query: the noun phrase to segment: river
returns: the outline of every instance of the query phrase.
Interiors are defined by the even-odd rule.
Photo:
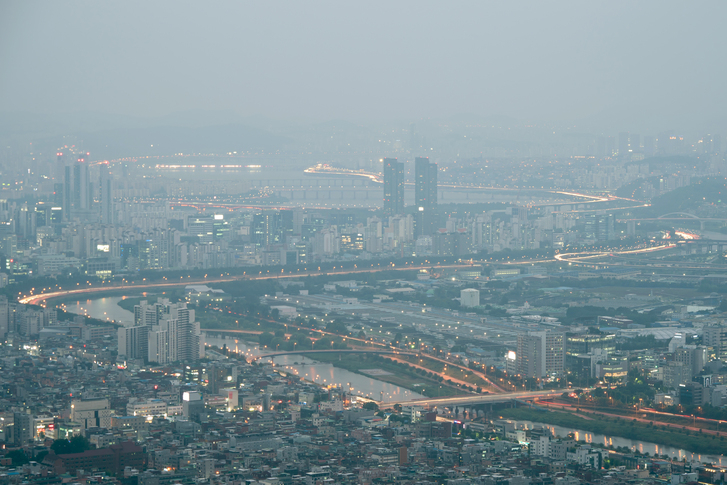
[[[550,430],[554,437],[565,437],[572,433],[577,441],[613,447],[625,447],[641,453],[649,453],[650,456],[659,455],[667,455],[672,459],[681,461],[685,458],[689,461],[697,461],[703,463],[709,463],[722,465],[724,456],[720,455],[706,455],[693,453],[685,450],[653,443],[613,436],[609,436],[553,425],[528,421],[521,421],[513,420],[519,429],[530,429],[541,426]]]
[[[343,369],[335,367],[331,364],[314,361],[301,355],[276,356],[273,360],[276,366],[282,366],[283,370],[324,386],[332,384],[349,389],[355,395],[366,396],[378,401],[383,398],[384,402],[417,399],[426,397],[401,387]],[[113,321],[127,325],[133,323],[134,313],[119,307],[118,302],[127,297],[106,297],[65,303],[62,307],[69,312],[88,316],[102,320]],[[254,345],[232,337],[223,338],[203,332],[206,344],[220,347],[224,345],[233,350],[253,356],[264,354]]]
[[[274,365],[281,367],[283,371],[296,375],[323,386],[334,385],[350,390],[353,395],[365,396],[378,401],[382,400],[386,402],[416,399],[423,399],[425,396],[392,384],[336,367],[331,364],[318,362],[302,355],[285,355],[273,358]],[[233,337],[223,337],[205,334],[205,343],[219,347],[226,345],[230,350],[250,356],[264,355],[256,345]]]

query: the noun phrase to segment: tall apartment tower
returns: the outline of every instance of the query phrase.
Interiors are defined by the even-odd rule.
[[[392,158],[383,158],[384,180],[384,213],[387,215],[397,215],[404,213],[404,192],[405,174],[404,163]]]
[[[565,354],[566,340],[565,331],[558,330],[522,332],[518,335],[516,360],[518,372],[529,377],[543,377],[551,375],[563,375],[565,371]]]
[[[124,356],[128,359],[137,359],[147,361],[148,357],[148,343],[150,327],[144,325],[129,327],[122,327],[118,329],[118,356]]]
[[[149,332],[148,345],[148,361],[163,364],[180,361],[185,362],[195,361],[203,355],[202,347],[203,343],[199,323],[195,321],[195,311],[187,308],[185,303],[167,305],[168,312],[164,313],[158,324],[153,326]]]
[[[437,201],[437,164],[424,157],[417,157],[415,160],[415,202],[416,208],[415,237],[432,234],[434,228],[434,212]]]
[[[158,302],[150,305],[147,300],[144,300],[134,307],[134,321],[136,326],[150,326],[158,324],[164,313],[165,307],[163,303]]]

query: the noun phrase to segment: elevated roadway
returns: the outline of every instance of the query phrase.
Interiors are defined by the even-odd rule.
[[[415,353],[404,352],[382,349],[326,349],[324,350],[302,350],[286,351],[272,352],[259,355],[254,358],[256,360],[270,358],[287,355],[296,355],[319,354],[323,353],[332,354],[389,354],[408,355],[415,356]]]
[[[527,391],[498,394],[466,395],[450,397],[422,399],[403,401],[396,401],[378,404],[383,408],[390,408],[397,404],[404,406],[445,407],[494,403],[501,403],[515,400],[520,401],[530,401],[539,399],[559,397],[569,389]]]

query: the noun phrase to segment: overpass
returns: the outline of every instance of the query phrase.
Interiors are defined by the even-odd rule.
[[[466,405],[471,405],[501,403],[511,401],[525,401],[546,398],[552,398],[560,396],[570,389],[556,389],[554,390],[527,391],[499,394],[467,395],[438,398],[421,399],[405,401],[395,401],[383,403],[379,403],[380,408],[390,408],[397,404],[404,406],[412,406],[435,407],[441,406],[446,407]]]
[[[680,221],[699,222],[701,230],[704,230],[706,222],[718,222],[722,223],[727,222],[727,218],[701,217],[690,213],[680,212],[672,212],[657,217],[647,218],[639,218],[617,219],[621,222],[626,222],[630,221],[639,222],[652,221],[650,222],[665,221]]]
[[[416,356],[418,354],[391,350],[363,349],[326,349],[324,350],[300,350],[288,351],[272,352],[255,356],[254,359],[273,358],[279,356],[290,355],[322,354],[320,353],[339,354],[365,353],[376,354],[392,354]]]

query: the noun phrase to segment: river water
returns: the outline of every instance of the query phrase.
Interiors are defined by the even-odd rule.
[[[527,421],[514,421],[519,429],[531,429],[534,427],[544,427],[550,430],[553,435],[559,437],[565,437],[572,433],[577,441],[613,447],[625,447],[641,453],[649,453],[650,456],[659,455],[668,455],[671,459],[680,461],[685,458],[689,461],[697,461],[703,463],[709,463],[716,464],[721,466],[725,457],[721,455],[706,455],[693,453],[685,450],[653,443],[619,437],[596,434],[585,431],[547,424]]]
[[[281,366],[285,371],[321,385],[334,385],[349,389],[353,395],[366,396],[378,401],[389,402],[425,398],[421,394],[369,377],[351,372],[333,365],[314,361],[301,355],[276,356],[273,361],[276,366]],[[128,325],[133,323],[134,317],[133,312],[121,308],[117,303],[126,297],[107,297],[65,303],[62,307],[67,311],[74,313]],[[257,356],[265,353],[260,351],[256,345],[231,337],[221,337],[215,334],[210,336],[203,332],[206,344],[221,347],[225,344],[231,350],[251,356]]]
[[[302,355],[285,355],[273,357],[273,363],[284,371],[324,386],[333,385],[349,390],[352,394],[367,397],[379,401],[383,399],[384,402],[420,399],[425,397],[415,392],[366,376],[335,367],[331,364],[318,362]],[[226,345],[228,349],[249,356],[265,355],[255,344],[246,342],[238,338],[210,335],[205,333],[205,343],[219,347]]]

